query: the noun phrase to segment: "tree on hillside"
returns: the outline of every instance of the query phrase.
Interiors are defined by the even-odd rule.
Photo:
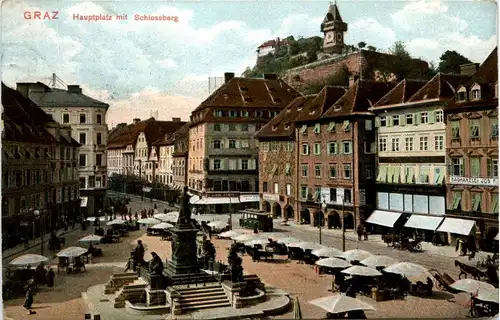
[[[389,52],[393,55],[406,59],[411,59],[411,56],[409,52],[407,51],[405,43],[401,41],[397,41],[389,48]]]
[[[369,45],[367,46],[367,50],[372,51],[376,51],[377,50],[376,47]]]
[[[407,51],[405,43],[401,41],[396,41],[389,49],[389,53],[399,58],[392,61],[392,63],[385,68],[387,69],[379,70],[383,73],[392,73],[396,76],[396,80],[400,81],[410,76],[412,71],[412,61],[411,63],[412,58],[409,52]]]
[[[460,74],[460,65],[470,63],[472,62],[469,59],[457,52],[448,50],[441,55],[439,65],[439,72],[446,73],[456,74]]]
[[[426,75],[428,79],[430,79],[436,75],[439,71],[439,69],[435,62],[434,61],[430,61],[429,64],[429,70]]]
[[[358,43],[358,48],[360,48],[361,49],[366,47],[367,46],[366,42],[361,41],[361,42]]]

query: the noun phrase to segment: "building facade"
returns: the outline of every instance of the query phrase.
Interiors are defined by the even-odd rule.
[[[204,200],[196,204],[214,205],[215,212],[228,212],[229,208],[240,202],[238,193],[253,193],[252,202],[258,202],[258,150],[257,141],[252,137],[263,125],[275,116],[290,102],[299,94],[282,81],[277,79],[275,75],[267,75],[262,79],[235,78],[233,73],[225,73],[225,84],[210,96],[197,108],[192,113],[189,134],[188,171],[188,186],[193,193],[214,200]],[[208,196],[210,192],[217,195]]]
[[[86,206],[89,214],[93,215],[99,210],[105,207],[106,203],[107,173],[107,164],[106,155],[108,128],[106,124],[106,115],[109,105],[84,95],[79,85],[68,85],[67,90],[49,87],[42,83],[17,83],[17,90],[61,124],[71,126],[73,138],[81,145],[78,158],[79,174],[80,196],[84,199],[82,203]]]
[[[188,123],[175,132],[172,138],[174,144],[174,148],[172,154],[172,180],[173,188],[181,190],[187,185],[187,179],[188,148],[189,124]]]
[[[80,212],[80,195],[78,179],[79,175],[77,161],[79,154],[78,149],[80,145],[71,137],[71,127],[59,124],[50,116],[17,91],[7,87],[2,82],[2,100],[3,110],[2,117],[4,128],[2,135],[2,236],[4,247],[9,247],[20,243],[22,237],[32,238],[39,235],[41,231],[48,232],[81,219]]]

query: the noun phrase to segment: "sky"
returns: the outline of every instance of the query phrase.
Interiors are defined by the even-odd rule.
[[[13,88],[16,82],[33,81],[48,83],[53,72],[67,84],[80,84],[85,94],[109,104],[107,122],[111,127],[121,122],[131,122],[133,118],[148,118],[151,110],[157,110],[161,121],[176,117],[187,120],[192,110],[208,96],[208,77],[222,77],[225,72],[233,72],[238,75],[255,64],[257,47],[266,40],[292,35],[296,37],[321,36],[320,24],[328,9],[328,1],[140,1],[73,1],[51,0],[25,1],[3,0],[2,5],[1,35],[2,65],[2,81]],[[475,62],[482,62],[497,44],[496,2],[488,1],[374,1],[338,0],[338,4],[343,21],[349,24],[344,42],[355,45],[362,41],[385,51],[396,41],[404,41],[412,56],[436,62],[445,50],[455,50]],[[178,21],[147,21],[135,20],[133,15],[146,15],[176,16]],[[78,17],[93,15],[111,16],[112,20],[92,21],[74,19]],[[41,19],[34,19],[34,11],[41,11]],[[115,15],[127,15],[127,20],[117,20]]]

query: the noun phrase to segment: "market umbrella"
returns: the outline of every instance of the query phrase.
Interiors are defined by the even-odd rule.
[[[298,242],[296,243],[292,243],[288,244],[288,247],[295,248],[299,248],[303,250],[311,249],[311,250],[324,248],[324,246],[317,243],[311,242]]]
[[[359,249],[353,249],[341,253],[341,254],[336,257],[338,257],[342,258],[348,261],[361,261],[373,255],[373,254],[367,251]]]
[[[363,276],[367,276],[372,277],[379,276],[383,275],[377,270],[369,267],[359,266],[352,266],[340,272],[351,275]]]
[[[218,236],[224,238],[231,238],[241,235],[241,232],[235,231],[234,231],[230,230],[232,231],[227,231],[219,234]]]
[[[343,252],[339,250],[334,248],[326,247],[324,248],[316,249],[311,252],[314,255],[318,257],[335,257],[341,254]]]
[[[337,295],[333,295],[309,301],[309,303],[319,307],[330,313],[344,313],[349,311],[362,310],[375,310],[375,308],[371,305],[355,298],[354,298],[339,294],[335,294]]]
[[[350,263],[344,260],[331,257],[333,258],[327,258],[318,260],[314,263],[317,265],[330,268],[347,268],[352,267]]]
[[[92,222],[94,222],[96,219],[96,217],[87,217],[86,220]],[[99,219],[99,221],[106,221],[105,216],[100,216]]]
[[[420,265],[408,262],[400,262],[389,266],[384,269],[382,269],[386,272],[392,273],[399,274],[405,277],[414,276],[418,276],[424,273],[426,273],[429,271],[427,269]]]
[[[451,283],[450,287],[456,290],[471,293],[478,293],[478,291],[485,290],[495,290],[494,286],[488,283],[472,279],[462,279],[455,281],[452,285]]]
[[[169,223],[163,222],[160,223],[155,225],[154,225],[149,228],[154,229],[162,230],[174,227],[175,226]]]
[[[26,254],[11,260],[10,265],[20,266],[33,265],[37,265],[42,262],[48,261],[49,260],[47,257],[36,254]]]
[[[499,289],[480,289],[476,298],[481,301],[492,302],[499,304]]]
[[[82,255],[88,252],[88,249],[83,248],[74,246],[75,247],[69,247],[62,250],[56,254],[56,256],[61,257],[69,257],[67,258],[77,257]]]
[[[255,239],[245,242],[244,243],[245,246],[253,247],[255,245],[261,245],[263,246],[269,243],[269,240],[267,239],[262,238],[260,239]]]
[[[285,238],[280,238],[276,241],[279,243],[283,243],[282,244],[288,245],[292,243],[296,243],[301,241],[302,240],[292,237],[283,237]]]
[[[80,239],[78,242],[91,243],[99,243],[101,241],[102,237],[97,235],[89,235]]]
[[[162,221],[159,220],[154,218],[143,218],[145,219],[140,219],[139,218],[138,223],[143,224],[153,225],[158,224]]]
[[[379,267],[385,267],[389,266],[398,262],[398,261],[390,257],[381,255],[375,255],[367,258],[359,262],[365,266],[374,268]]]
[[[294,302],[294,315],[293,319],[302,319],[302,314],[299,299],[298,297],[295,297]]]
[[[257,235],[253,234],[241,234],[234,237],[232,237],[232,239],[238,242],[245,242],[256,239],[260,239],[261,237]]]
[[[159,220],[162,221],[168,221],[172,218],[171,214],[170,217],[168,214],[164,213],[157,213],[159,214],[154,214],[154,218]]]
[[[116,218],[118,219],[115,219],[106,223],[107,226],[116,225],[118,225],[125,224],[127,221],[120,218]]]
[[[213,228],[222,229],[228,226],[228,223],[224,221],[213,221],[207,224],[207,225]]]

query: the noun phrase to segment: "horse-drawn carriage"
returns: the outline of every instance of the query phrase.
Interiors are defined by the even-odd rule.
[[[422,252],[422,247],[421,243],[423,239],[420,236],[415,239],[411,239],[405,235],[399,234],[390,233],[388,234],[382,235],[382,240],[386,243],[388,247],[393,247],[399,250],[407,250],[411,252]]]

